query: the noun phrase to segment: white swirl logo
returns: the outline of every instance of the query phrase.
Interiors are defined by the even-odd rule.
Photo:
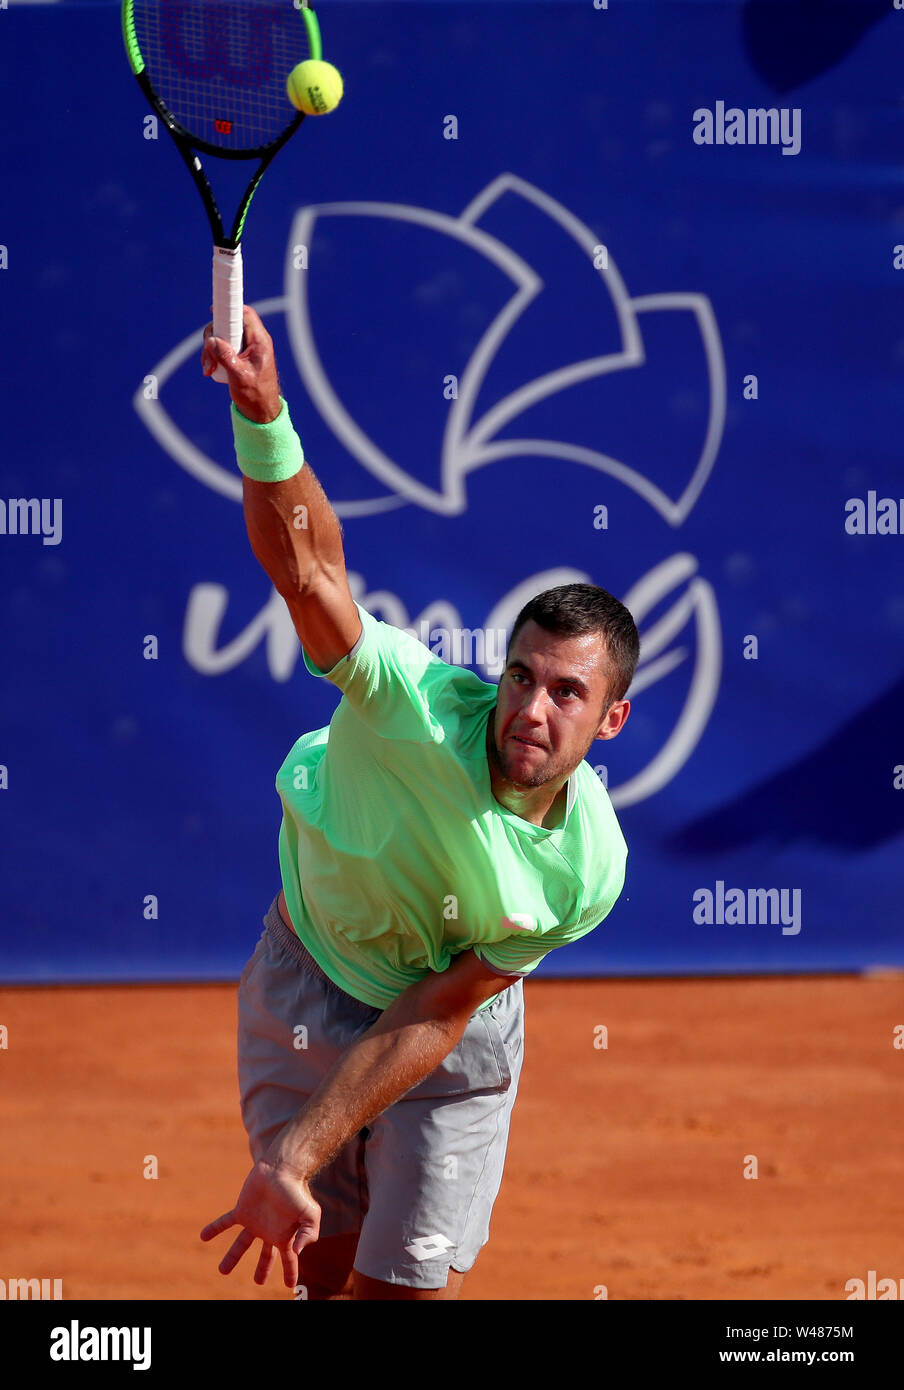
[[[599,238],[562,204],[513,174],[501,174],[456,217],[416,206],[374,202],[330,203],[301,208],[294,217],[286,249],[283,296],[256,303],[262,317],[283,315],[298,371],[311,401],[335,437],[390,495],[331,502],[339,518],[375,515],[409,504],[440,516],[456,516],[468,510],[468,480],[478,469],[531,455],[560,460],[606,474],[647,503],[669,526],[680,527],[696,504],[714,465],[724,429],[726,394],[721,340],[710,302],[698,292],[657,293],[631,298],[608,247],[600,258]],[[364,428],[330,379],[316,347],[310,301],[310,269],[297,269],[298,247],[313,248],[319,231],[335,219],[386,219],[460,244],[484,258],[512,287],[510,295],[488,323],[459,376],[455,396],[449,401],[436,483],[418,477]],[[662,314],[689,316],[705,362],[708,408],[696,460],[672,483],[611,454],[569,438],[499,437],[531,408],[593,378],[641,370],[646,362],[642,328]],[[478,414],[476,405],[491,367],[519,320],[544,291],[544,280],[520,254],[477,224],[504,199],[516,199],[544,214],[585,258],[619,339],[614,351],[571,362],[526,381]],[[629,695],[633,699],[688,659],[687,649],[667,646],[693,622],[697,654],[689,692],[663,747],[640,773],[609,793],[615,806],[641,801],[669,782],[697,745],[714,704],[721,671],[720,628],[715,594],[691,554],[679,553],[657,563],[622,599],[635,616],[641,636],[640,662]],[[282,601],[272,603],[227,647],[217,647],[217,634],[229,597],[221,585],[198,584],[189,597],[183,643],[186,659],[198,670],[213,674],[233,668],[266,636],[271,672],[276,680],[288,680],[299,657],[297,637]],[[149,371],[155,390],[138,387],[133,404],[151,434],[181,467],[216,492],[241,502],[241,476],[217,463],[177,425],[158,396],[176,371],[200,352],[203,329],[199,326]],[[414,630],[465,626],[453,603],[439,598],[413,617],[401,598],[385,589],[369,597],[363,576],[348,574],[354,597],[370,610],[370,597],[386,621]],[[574,581],[595,582],[588,573],[560,566],[521,580],[494,605],[483,626],[508,630],[521,606],[543,588]],[[674,590],[682,589],[672,606],[645,630],[643,620]],[[499,678],[501,660],[479,663],[487,679]]]

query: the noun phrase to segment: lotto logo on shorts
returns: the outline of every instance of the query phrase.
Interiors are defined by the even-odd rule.
[[[424,1260],[441,1255],[452,1246],[453,1242],[439,1232],[433,1236],[418,1237],[410,1244],[404,1247],[407,1253],[417,1260]]]

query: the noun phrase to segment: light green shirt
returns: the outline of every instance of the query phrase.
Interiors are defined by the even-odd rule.
[[[385,1009],[400,992],[432,971],[444,971],[456,955],[470,947],[489,968],[503,975],[527,975],[551,949],[573,942],[593,930],[608,914],[623,888],[627,848],[606,790],[585,760],[570,776],[564,820],[553,830],[534,825],[501,805],[492,794],[485,742],[487,722],[499,690],[469,670],[445,662],[414,637],[374,617],[358,603],[363,630],[351,652],[327,672],[320,672],[303,650],[306,669],[335,683],[343,695],[329,725],[298,738],[275,779],[284,812],[279,837],[279,862],[287,907],[300,939],[324,971],[344,991],[374,1008]]]

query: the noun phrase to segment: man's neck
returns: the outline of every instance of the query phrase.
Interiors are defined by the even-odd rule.
[[[567,782],[559,791],[546,815],[541,822],[543,828],[552,829],[558,828],[564,821],[568,794],[568,786]]]

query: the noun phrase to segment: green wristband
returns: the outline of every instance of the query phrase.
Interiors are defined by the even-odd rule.
[[[292,425],[286,401],[280,396],[282,406],[279,416],[270,423],[255,423],[243,416],[232,402],[231,412],[237,463],[243,474],[257,481],[274,482],[286,480],[299,472],[305,461],[301,443]]]

